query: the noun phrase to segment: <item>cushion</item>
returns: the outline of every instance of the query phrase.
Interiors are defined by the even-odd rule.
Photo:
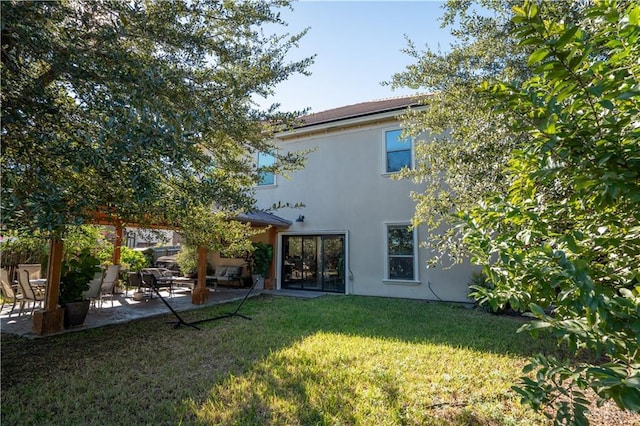
[[[237,276],[241,273],[240,272],[241,267],[237,266],[231,266],[227,268],[227,276]]]

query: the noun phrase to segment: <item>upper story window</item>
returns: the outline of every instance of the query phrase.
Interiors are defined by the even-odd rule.
[[[268,153],[260,152],[262,153],[258,153],[257,162],[257,166],[259,170],[262,168],[273,166],[275,163],[275,157]],[[259,179],[258,186],[271,185],[275,185],[275,176],[273,172],[269,171],[261,170],[259,173]]]
[[[401,138],[402,130],[385,131],[386,173],[392,173],[400,171],[404,167],[410,168],[412,156],[411,143],[410,138]]]
[[[416,262],[416,247],[414,235],[414,231],[409,226],[409,224],[386,224],[387,248],[387,279],[392,280],[401,280],[412,281],[416,279],[416,273],[415,268]]]

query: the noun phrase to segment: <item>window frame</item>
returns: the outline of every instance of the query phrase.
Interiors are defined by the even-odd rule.
[[[386,128],[382,130],[382,153],[383,151],[382,165],[383,175],[392,175],[400,172],[403,168],[414,169],[414,146],[412,138],[409,137],[405,138],[409,144],[409,148],[401,150],[396,150],[388,151],[387,146],[387,134],[391,132],[399,132],[398,139],[400,139],[403,129],[398,127],[391,128]],[[409,164],[400,168],[400,170],[394,171],[389,171],[389,165],[388,156],[390,152],[403,152],[405,151],[409,151]]]
[[[259,179],[256,185],[256,187],[262,188],[276,186],[276,174],[273,172],[260,172],[259,170],[258,174],[260,178]],[[261,151],[256,154],[256,167],[258,168],[263,167],[260,162],[261,156],[269,156],[273,159],[272,163],[267,166],[269,166],[275,163],[276,159],[275,155],[274,155],[269,152]],[[272,179],[271,183],[263,183],[263,178],[266,174],[270,174]]]
[[[398,221],[396,222],[384,222],[383,226],[384,230],[384,277],[383,282],[390,284],[404,284],[415,285],[420,284],[418,264],[418,237],[416,228],[410,229],[411,222]],[[406,227],[407,231],[411,233],[412,251],[412,255],[390,255],[389,236],[391,228]],[[411,257],[412,261],[413,275],[412,279],[404,278],[390,278],[390,256],[403,257],[407,258]]]

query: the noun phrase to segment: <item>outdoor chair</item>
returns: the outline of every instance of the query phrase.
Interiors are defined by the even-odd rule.
[[[138,288],[138,289],[142,287],[141,276],[142,275],[138,272],[127,272],[128,287]]]
[[[42,306],[42,302],[45,298],[45,295],[34,290],[29,280],[29,271],[25,269],[20,269],[18,272],[18,281],[22,294],[25,303],[32,303],[31,314],[34,311],[36,304]],[[23,309],[22,305],[19,316]]]
[[[29,280],[32,280],[41,279],[41,268],[42,270],[41,264],[18,264],[18,270],[27,270],[29,275]]]
[[[235,282],[237,282],[240,287],[242,284],[242,266],[226,266],[222,265],[216,267],[215,276],[216,284],[225,284],[229,285]]]
[[[172,297],[173,293],[171,277],[166,277],[161,274],[157,275],[151,271],[147,271],[143,269],[141,272],[142,287],[151,289],[151,298],[153,295],[154,289],[167,288],[169,292],[170,297]]]
[[[96,301],[100,300],[102,284],[104,275],[103,272],[97,272],[94,277],[89,283],[89,289],[84,292],[83,295],[85,298],[91,300],[91,305],[95,307]]]
[[[172,282],[171,278],[178,276],[178,272],[177,274],[176,271],[172,271],[166,268],[143,268],[140,273],[149,273],[154,275],[156,279],[156,283],[159,288],[165,287],[169,289],[170,295],[172,292]]]
[[[0,288],[2,292],[2,307],[0,307],[1,310],[7,302],[13,302],[11,310],[9,313],[9,318],[13,312],[18,301],[20,301],[20,312],[22,312],[25,303],[23,294],[16,294],[11,284],[9,277],[9,270],[2,268],[4,269],[0,269]]]
[[[140,272],[127,272],[127,287],[136,289],[133,296],[134,300],[140,300],[136,298],[142,295],[138,294],[140,293],[143,286],[142,278]]]
[[[100,306],[102,306],[103,299],[102,299],[104,295],[110,295],[111,299],[111,304],[113,308],[114,290],[119,278],[119,273],[121,265],[117,264],[115,265],[110,265],[107,269],[102,280],[101,288],[100,293]]]

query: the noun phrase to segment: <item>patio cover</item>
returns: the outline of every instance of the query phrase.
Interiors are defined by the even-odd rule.
[[[36,334],[50,334],[63,330],[63,311],[58,305],[63,245],[62,240],[52,239],[50,243],[47,277],[47,287],[44,310],[34,311],[33,320],[33,329]],[[288,228],[292,222],[267,212],[254,210],[237,216],[236,220],[250,223],[258,227],[269,227],[269,242],[275,247],[276,228]],[[192,304],[204,304],[208,298],[209,293],[206,287],[207,248],[198,246],[198,282],[192,293]],[[97,212],[90,223],[100,225],[110,225],[116,227],[116,236],[113,263],[120,263],[120,247],[122,243],[123,225],[122,221],[110,217],[108,213]],[[159,229],[175,229],[174,225],[162,224],[144,225],[144,226]],[[131,226],[138,225],[133,223],[127,223]],[[272,261],[272,270],[274,266]]]

